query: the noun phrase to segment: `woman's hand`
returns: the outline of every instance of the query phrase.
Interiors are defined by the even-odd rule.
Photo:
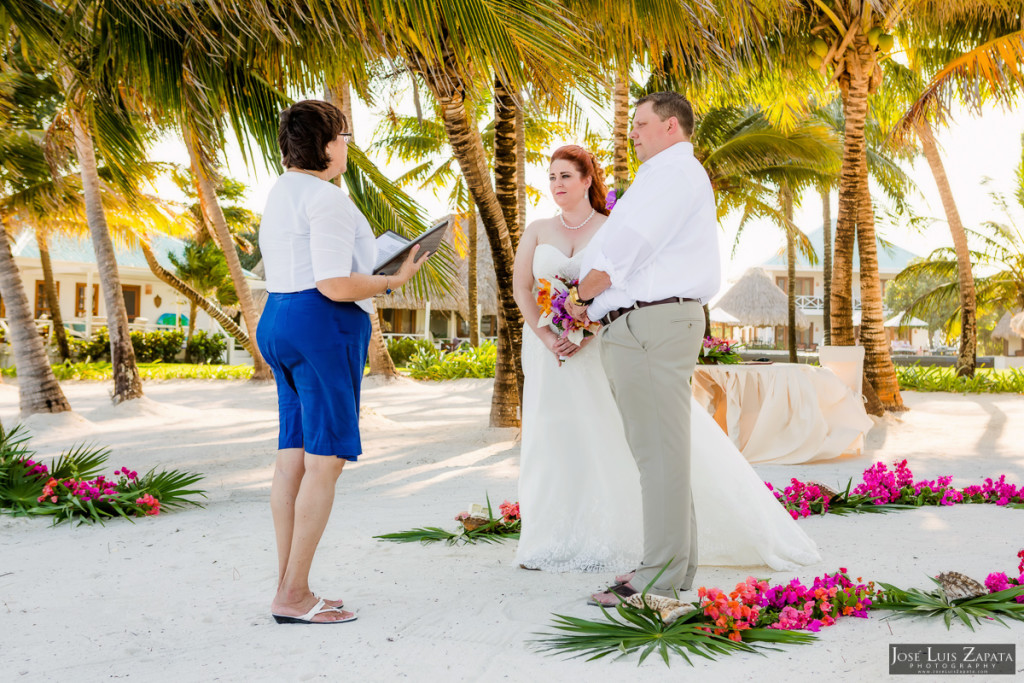
[[[395,280],[394,290],[405,285],[419,270],[430,255],[429,251],[418,259],[416,257],[421,248],[421,245],[414,245],[408,256],[394,276]]]
[[[541,339],[547,348],[560,360],[570,357],[580,350],[581,347],[574,344],[567,339],[557,335],[548,328],[544,328]]]

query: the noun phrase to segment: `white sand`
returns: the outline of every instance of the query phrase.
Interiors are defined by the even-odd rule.
[[[364,457],[342,475],[333,514],[313,569],[312,587],[328,597],[341,597],[361,616],[355,623],[324,627],[277,626],[268,615],[277,572],[268,499],[277,428],[274,387],[222,381],[148,382],[146,403],[111,407],[106,383],[65,383],[66,394],[80,417],[32,418],[33,447],[45,457],[82,440],[113,448],[110,471],[124,464],[141,472],[155,466],[203,472],[208,506],[130,523],[51,528],[45,519],[0,518],[0,680],[238,680],[449,681],[674,680],[695,675],[691,680],[878,680],[886,677],[888,643],[1018,643],[1018,657],[1024,652],[1024,626],[983,625],[976,632],[931,621],[847,619],[821,632],[819,642],[762,656],[738,655],[690,667],[678,660],[670,670],[653,658],[638,669],[635,660],[586,662],[539,654],[528,642],[553,612],[598,617],[583,599],[610,577],[599,575],[554,575],[517,569],[513,543],[459,547],[389,544],[371,536],[426,524],[454,528],[453,516],[473,501],[515,499],[518,458],[516,431],[487,429],[491,381],[469,380],[435,384],[407,381],[364,386]],[[799,573],[803,580],[844,565],[857,575],[907,586],[931,587],[927,576],[954,569],[981,580],[991,571],[1012,571],[1024,541],[1024,512],[983,505],[879,515],[831,516],[801,521],[821,547],[824,563]],[[1024,481],[1024,396],[904,395],[913,411],[875,427],[863,456],[813,465],[758,467],[761,476],[780,485],[792,477],[844,484],[876,460],[908,459],[916,476],[956,475],[960,485],[1005,472],[1015,484]],[[697,583],[729,589],[750,574],[782,580],[790,577],[763,569],[701,567]],[[8,429],[17,419],[17,390],[9,385],[0,387],[0,418]]]

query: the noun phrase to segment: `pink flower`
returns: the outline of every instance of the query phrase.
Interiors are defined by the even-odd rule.
[[[160,504],[158,500],[150,494],[147,493],[135,501],[136,505],[144,506],[150,508],[143,513],[148,516],[154,516],[160,514]]]

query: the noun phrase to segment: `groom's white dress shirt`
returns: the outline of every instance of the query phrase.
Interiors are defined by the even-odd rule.
[[[593,269],[609,274],[611,286],[595,298],[587,311],[590,320],[598,320],[611,311],[632,305],[638,301],[656,301],[671,297],[693,298],[705,303],[719,291],[721,277],[715,200],[708,175],[694,155],[691,142],[679,142],[653,156],[641,165],[633,183],[614,207],[608,219],[584,251],[581,267],[580,281]]]

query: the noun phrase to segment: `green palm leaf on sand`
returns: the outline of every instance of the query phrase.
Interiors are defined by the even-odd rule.
[[[974,631],[974,623],[981,624],[983,619],[992,620],[1007,626],[1003,618],[1024,621],[1024,603],[1017,602],[1016,598],[1024,596],[1024,587],[1016,587],[980,596],[955,599],[950,599],[943,590],[939,580],[931,578],[939,587],[927,592],[916,588],[904,589],[881,582],[877,583],[884,591],[873,604],[874,609],[894,611],[901,617],[942,617],[948,630],[954,618],[958,619]]]

